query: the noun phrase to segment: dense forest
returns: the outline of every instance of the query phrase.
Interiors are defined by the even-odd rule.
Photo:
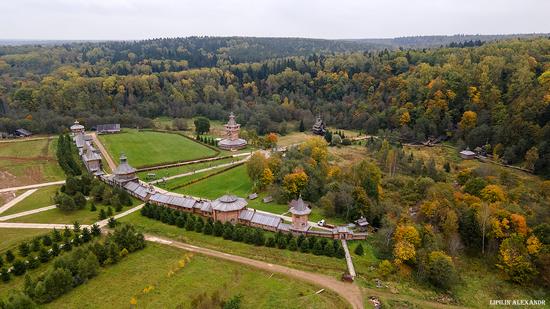
[[[316,114],[320,113],[328,124],[343,129],[358,129],[370,134],[390,132],[402,141],[422,141],[430,137],[442,137],[456,143],[461,147],[479,147],[510,164],[520,163],[528,159],[536,173],[550,176],[550,39],[544,37],[513,39],[493,42],[464,44],[464,39],[451,46],[431,49],[385,49],[383,44],[358,41],[338,41],[305,39],[231,38],[192,37],[131,42],[87,42],[47,45],[0,46],[0,131],[11,131],[20,126],[35,132],[59,132],[76,118],[89,125],[105,122],[119,122],[125,125],[151,126],[151,118],[164,116],[188,118],[201,115],[214,119],[225,119],[230,110],[236,112],[239,122],[260,134],[271,132],[284,133],[288,128],[287,122],[302,120],[309,127]]]

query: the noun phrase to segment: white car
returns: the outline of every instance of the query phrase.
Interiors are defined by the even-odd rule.
[[[323,226],[325,225],[325,219],[320,220],[317,224],[317,225],[322,227]]]

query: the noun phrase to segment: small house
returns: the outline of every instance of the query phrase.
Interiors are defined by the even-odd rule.
[[[257,198],[258,196],[258,194],[257,193],[253,193],[249,195],[248,198],[249,200],[253,200]]]
[[[476,153],[468,149],[464,150],[462,150],[459,154],[461,158],[466,160],[475,159],[476,155]]]
[[[264,202],[262,203],[269,203],[273,201],[273,197],[271,196],[267,196],[265,197],[264,197],[262,201]]]
[[[14,134],[18,137],[28,137],[32,135],[32,133],[26,129],[20,128],[21,129],[17,129]]]

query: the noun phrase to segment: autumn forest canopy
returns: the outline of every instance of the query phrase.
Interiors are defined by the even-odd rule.
[[[37,132],[58,133],[77,118],[90,126],[101,123],[119,122],[125,126],[151,127],[151,119],[160,116],[189,118],[201,115],[213,119],[225,119],[230,111],[234,111],[243,126],[260,134],[272,132],[285,133],[293,124],[301,121],[310,127],[319,112],[328,125],[342,129],[356,129],[371,134],[383,133],[400,141],[423,141],[431,137],[446,139],[462,148],[481,148],[510,164],[518,164],[528,160],[537,174],[550,176],[550,41],[548,37],[511,39],[489,42],[468,38],[455,42],[442,41],[442,46],[426,43],[437,39],[432,37],[424,40],[424,44],[402,44],[408,48],[397,48],[382,41],[347,41],[281,38],[224,38],[192,37],[126,42],[68,43],[49,45],[0,46],[0,130],[9,132],[21,127]]]

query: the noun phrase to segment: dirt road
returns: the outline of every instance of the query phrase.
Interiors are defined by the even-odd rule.
[[[209,249],[195,246],[172,240],[151,235],[145,235],[146,240],[175,247],[189,251],[235,262],[272,272],[280,273],[284,275],[308,282],[334,291],[350,303],[353,308],[360,309],[364,308],[362,294],[360,289],[357,285],[350,283],[345,283],[333,278],[324,275],[307,272],[278,265],[268,263],[230,254],[224,253]]]
[[[109,154],[97,136],[98,135],[94,132],[89,134],[91,135],[95,145],[100,151],[104,160],[106,161],[110,169],[113,171],[116,169],[116,165],[114,161]]]

